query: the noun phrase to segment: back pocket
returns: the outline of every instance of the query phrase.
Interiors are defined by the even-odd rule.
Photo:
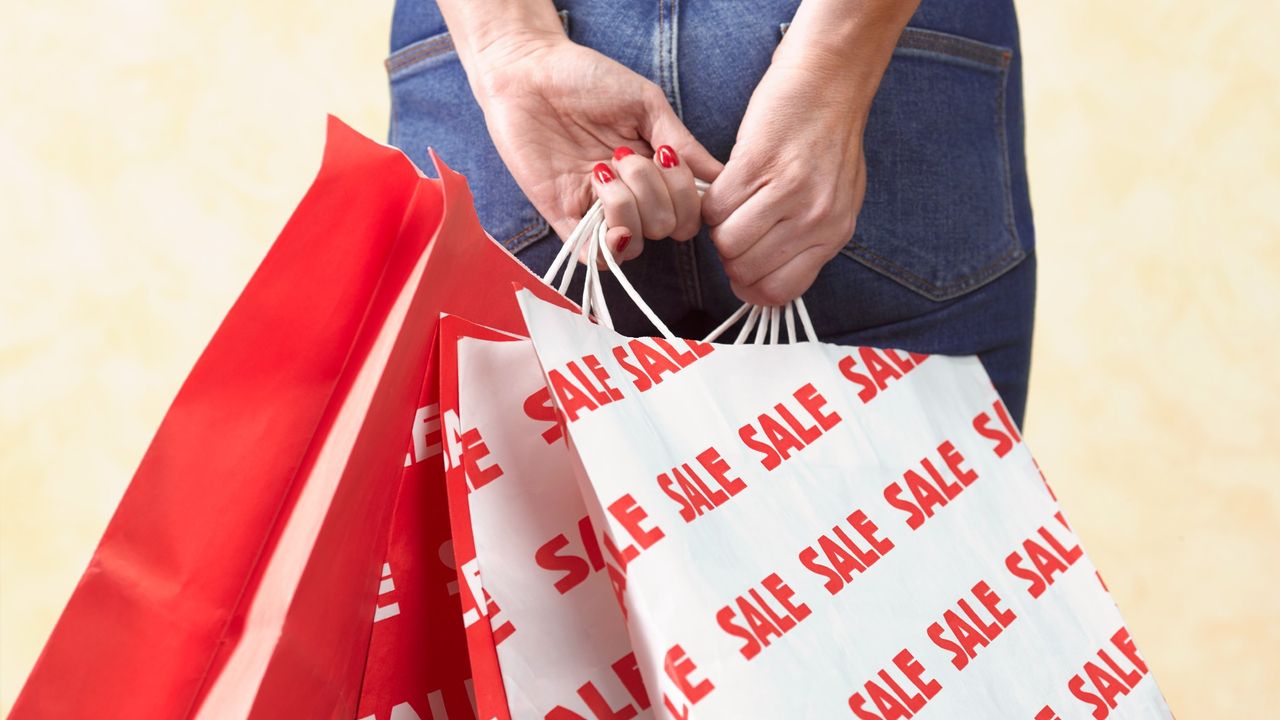
[[[481,224],[490,235],[514,253],[549,233],[550,228],[521,190],[501,159],[487,129],[482,111],[474,97],[449,34],[442,31],[406,46],[386,58],[386,65],[391,87],[391,118],[390,143],[404,151],[425,174],[436,175],[426,150],[431,146],[451,168],[467,177]],[[568,13],[561,11],[561,20],[568,28]]]
[[[1011,50],[950,34],[908,27],[904,30],[872,106],[863,142],[867,166],[867,190],[854,235],[841,253],[934,301],[949,300],[980,287],[1016,266],[1025,257],[1014,224],[1005,118],[1005,97]]]

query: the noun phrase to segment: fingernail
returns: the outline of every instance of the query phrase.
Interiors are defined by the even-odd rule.
[[[609,166],[604,163],[597,163],[593,169],[593,173],[597,181],[603,184],[606,184],[614,180],[614,176]]]
[[[679,161],[674,149],[666,145],[661,145],[656,152],[656,157],[660,165],[664,168],[672,168],[679,165]]]
[[[620,160],[629,155],[634,154],[634,151],[630,148],[626,146],[620,146],[615,149],[613,153],[613,159],[615,162]]]
[[[632,236],[629,234],[624,234],[619,239],[617,245],[617,252],[620,253],[624,252],[632,240]]]

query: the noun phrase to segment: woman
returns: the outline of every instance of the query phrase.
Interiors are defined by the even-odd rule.
[[[428,144],[469,179],[485,229],[533,270],[543,271],[596,195],[603,198],[611,248],[627,262],[626,273],[675,333],[702,336],[745,301],[776,306],[802,294],[824,342],[888,346],[929,353],[978,354],[1018,423],[1024,414],[1034,303],[1034,236],[1025,173],[1018,31],[1011,0],[656,0],[404,0],[398,0],[388,63],[393,97],[391,140],[425,169]],[[611,283],[606,290],[616,327],[625,334],[652,334],[648,323]],[[712,182],[702,199],[694,189],[694,176]]]

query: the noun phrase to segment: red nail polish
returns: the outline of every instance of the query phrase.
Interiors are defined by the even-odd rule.
[[[661,145],[656,152],[656,157],[660,165],[664,168],[672,168],[679,165],[679,161],[674,149],[666,145]]]
[[[629,155],[634,154],[634,151],[630,148],[626,146],[620,146],[615,149],[613,153],[613,159],[615,162],[620,160]]]
[[[603,184],[606,184],[614,180],[614,176],[609,166],[604,163],[597,163],[593,169],[593,173],[597,181]]]
[[[617,253],[622,254],[631,242],[632,238],[631,234],[624,234],[619,239],[617,245]]]

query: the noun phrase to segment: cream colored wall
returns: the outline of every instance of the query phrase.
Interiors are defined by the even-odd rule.
[[[1280,375],[1276,355],[1280,313],[1280,74],[1272,52],[1280,9],[1275,2],[1193,3],[1023,2],[1032,193],[1038,224],[1041,290],[1027,438],[1107,580],[1179,718],[1271,718],[1280,704],[1280,532]],[[0,356],[0,707],[8,710],[179,383],[310,180],[319,158],[325,112],[334,112],[374,138],[385,134],[387,97],[380,61],[385,49],[390,5],[231,1],[194,5],[153,0],[49,1],[0,7]]]

